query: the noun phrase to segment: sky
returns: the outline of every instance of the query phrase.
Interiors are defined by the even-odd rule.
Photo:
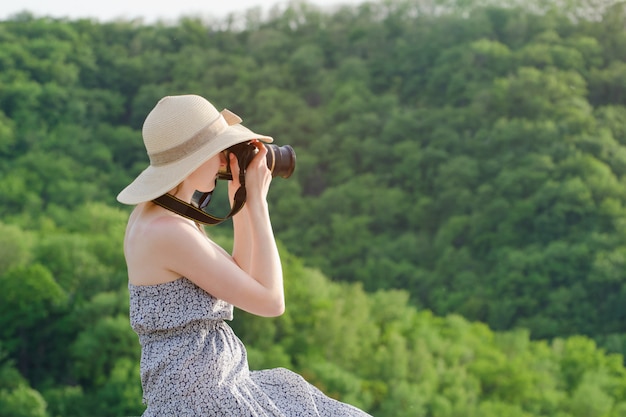
[[[183,16],[214,17],[220,18],[232,13],[241,12],[260,5],[264,11],[268,11],[275,4],[285,5],[288,1],[282,0],[172,0],[168,1],[156,0],[106,0],[102,1],[84,0],[1,0],[0,5],[0,20],[5,20],[15,14],[26,10],[38,17],[49,16],[56,18],[93,18],[103,22],[121,18],[129,20],[141,18],[148,24],[160,19],[174,21]],[[366,2],[366,0],[308,0],[309,3],[325,8],[330,8],[343,4],[358,4]]]

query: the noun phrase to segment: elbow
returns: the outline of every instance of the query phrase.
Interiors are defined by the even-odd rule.
[[[277,317],[282,315],[285,311],[285,301],[283,296],[281,296],[266,305],[267,309],[265,312],[264,316],[269,317]]]
[[[285,305],[284,298],[279,306],[276,311],[276,316],[274,317],[280,316],[284,314],[286,307],[285,309]]]
[[[284,299],[280,302],[278,302],[273,306],[271,311],[268,317],[277,317],[282,315],[285,311],[285,306]]]

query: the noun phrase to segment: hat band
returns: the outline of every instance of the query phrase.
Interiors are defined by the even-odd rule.
[[[221,113],[216,120],[203,128],[186,141],[172,148],[160,152],[152,153],[148,153],[150,164],[156,167],[166,165],[170,163],[175,162],[183,158],[197,150],[226,129],[229,125]]]

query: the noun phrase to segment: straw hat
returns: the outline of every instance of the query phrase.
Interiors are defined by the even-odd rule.
[[[175,187],[206,161],[218,153],[235,144],[255,139],[271,143],[273,138],[255,133],[240,124],[243,119],[226,109],[220,112],[204,98],[196,95],[183,95],[179,96],[168,96],[161,99],[147,117],[142,128],[143,139],[151,164],[130,184],[118,194],[117,200],[122,203],[131,205],[152,200],[166,193]]]

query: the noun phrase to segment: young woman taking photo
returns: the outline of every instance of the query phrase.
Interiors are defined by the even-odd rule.
[[[137,205],[129,217],[124,244],[129,280],[131,325],[138,335],[141,346],[141,377],[146,405],[145,417],[192,417],[209,416],[232,417],[314,417],[365,417],[369,414],[330,398],[296,374],[283,368],[249,371],[245,347],[226,322],[233,318],[233,306],[260,316],[279,316],[285,308],[281,263],[271,225],[266,197],[273,176],[266,162],[267,149],[262,143],[273,141],[271,137],[256,134],[242,125],[239,117],[226,110],[219,112],[208,100],[196,95],[167,96],[159,101],[143,123],[142,135],[151,164],[117,196],[122,204]],[[232,145],[250,143],[258,151],[245,170],[245,205],[233,216],[234,240],[232,256],[208,238],[194,218],[163,205],[160,199],[191,204],[195,192],[207,193],[213,190],[218,174],[228,166],[233,175],[228,185],[231,202],[241,185],[240,172],[236,155],[227,151]]]

